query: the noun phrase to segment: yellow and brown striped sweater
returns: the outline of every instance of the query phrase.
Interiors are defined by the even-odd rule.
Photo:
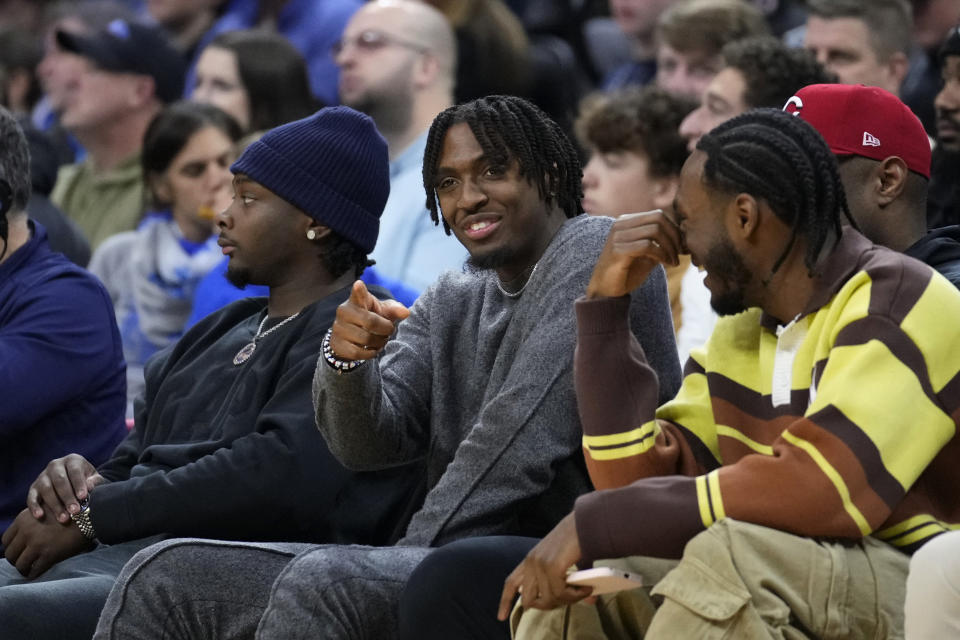
[[[596,492],[580,497],[574,513],[585,559],[640,555],[679,557],[689,538],[726,516],[810,537],[857,539],[869,534],[909,552],[937,533],[960,526],[960,441],[956,435],[960,409],[960,291],[924,264],[875,245],[849,229],[827,260],[808,309],[785,327],[756,309],[721,319],[707,345],[688,360],[683,385],[675,399],[656,409],[657,381],[627,325],[627,299],[579,300],[577,306],[579,332],[575,365],[577,398],[584,432],[583,447]]]

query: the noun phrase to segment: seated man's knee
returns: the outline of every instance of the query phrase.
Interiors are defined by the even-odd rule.
[[[960,530],[939,535],[925,544],[911,558],[907,580],[904,615],[908,640],[944,637],[953,637],[960,629]]]
[[[147,547],[134,554],[124,567],[119,578],[120,580],[153,581],[180,567],[181,571],[185,566],[185,557],[190,551],[190,545],[180,540],[167,540]]]
[[[462,575],[457,561],[458,553],[453,553],[442,547],[428,555],[420,565],[415,569],[405,587],[401,597],[401,611],[414,613],[421,611],[426,612],[432,608],[430,604],[434,594],[443,593],[455,584]]]
[[[466,577],[475,575],[472,569],[478,565],[486,555],[482,541],[478,543],[478,539],[467,539],[452,543],[434,550],[420,563],[411,576],[404,590],[403,603],[413,606],[432,599],[438,594],[449,593],[463,587]]]
[[[432,551],[411,574],[400,599],[400,638],[483,637],[502,637],[508,628],[495,620],[495,613],[505,578],[523,559],[538,540],[528,538],[504,537],[471,538],[457,541]]]
[[[910,563],[910,576],[925,574],[929,575],[942,573],[946,571],[960,571],[960,531],[954,531],[937,536],[922,546],[912,557]]]

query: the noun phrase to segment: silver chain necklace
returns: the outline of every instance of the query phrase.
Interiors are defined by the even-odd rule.
[[[495,282],[498,289],[504,296],[514,299],[520,296],[529,284],[533,277],[539,265],[538,261],[531,271],[525,283],[515,292],[509,292],[503,288],[499,276],[495,276]]]
[[[262,332],[266,321],[270,318],[267,314],[259,325],[258,329],[251,342],[242,347],[233,358],[233,365],[240,365],[246,362],[252,355],[256,349],[258,341],[269,335],[300,315],[300,311],[290,316],[269,329],[265,332]]]

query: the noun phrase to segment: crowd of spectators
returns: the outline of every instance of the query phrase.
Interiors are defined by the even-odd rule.
[[[923,640],[960,634],[960,398],[960,276],[960,0],[0,0],[0,553],[0,633],[26,638],[281,637],[379,638],[748,637],[763,633],[834,638],[862,634]],[[600,594],[565,583],[567,572],[596,562],[643,574],[648,588]],[[842,603],[829,592],[840,580],[858,583]],[[850,565],[848,573],[814,573],[828,562]],[[834,629],[832,616],[850,614],[849,626]],[[784,558],[805,553],[814,569]]]

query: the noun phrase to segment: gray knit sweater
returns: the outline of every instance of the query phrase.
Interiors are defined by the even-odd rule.
[[[425,460],[427,494],[422,508],[415,514],[400,545],[436,546],[466,536],[508,534],[542,536],[572,509],[575,497],[591,488],[582,462],[581,435],[572,375],[576,330],[573,301],[583,294],[613,220],[581,215],[566,222],[550,243],[521,297],[510,299],[497,290],[495,272],[446,273],[421,296],[379,357],[342,376],[320,359],[312,386],[318,426],[334,455],[350,468],[372,470],[419,459]],[[681,380],[663,271],[657,270],[633,296],[632,326],[660,380],[661,401],[673,397]]]

